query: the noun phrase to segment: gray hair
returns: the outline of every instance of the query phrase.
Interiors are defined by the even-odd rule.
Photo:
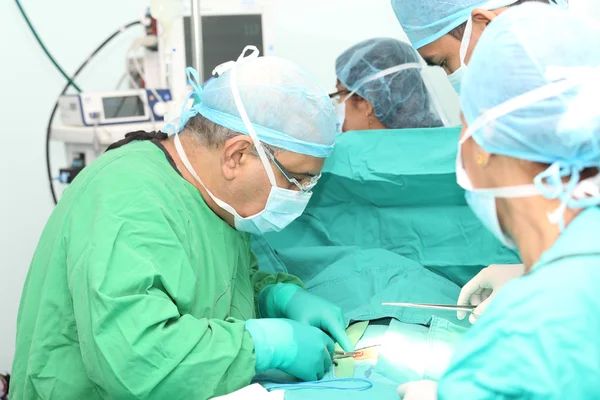
[[[188,120],[183,132],[189,131],[192,137],[197,140],[200,145],[212,148],[219,148],[228,140],[240,135],[242,134],[217,124],[211,121],[200,114],[198,114]],[[280,151],[280,149],[262,142],[264,148],[265,148],[273,154],[275,154]],[[255,146],[253,152],[256,156],[258,154]]]

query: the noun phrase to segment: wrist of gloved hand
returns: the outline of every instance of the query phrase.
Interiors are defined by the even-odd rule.
[[[259,317],[264,318],[286,318],[286,309],[289,302],[296,292],[304,290],[297,285],[291,284],[278,283],[273,285],[268,285],[259,293],[258,304]]]
[[[253,340],[256,360],[256,373],[260,373],[270,369],[279,369],[305,381],[311,381],[321,379],[331,366],[334,347],[333,340],[319,329],[291,320],[279,318],[247,319],[245,326]]]
[[[272,365],[276,364],[274,354],[274,348],[266,338],[268,338],[270,326],[257,319],[250,319],[245,322],[245,327],[254,341],[255,349],[256,364],[255,369],[257,374],[275,367]]]
[[[263,318],[287,318],[319,329],[331,335],[345,351],[353,351],[354,348],[345,331],[346,326],[342,310],[337,306],[326,300],[308,292],[296,285],[279,283],[275,285],[270,285],[264,288],[259,295],[259,316]]]

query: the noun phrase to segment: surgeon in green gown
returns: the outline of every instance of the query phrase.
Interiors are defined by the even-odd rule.
[[[79,175],[64,195],[45,228],[30,266],[20,306],[10,399],[205,399],[237,390],[250,383],[255,374],[276,368],[303,380],[318,380],[329,369],[335,341],[352,351],[339,307],[306,292],[297,278],[284,274],[270,275],[259,270],[249,244],[249,235],[282,229],[302,213],[325,160],[334,146],[335,114],[329,98],[312,77],[288,61],[273,57],[260,57],[252,47],[249,54],[219,68],[220,75],[201,88],[194,70],[187,70],[196,100],[192,108],[183,113],[175,134],[135,132],[113,146]]]

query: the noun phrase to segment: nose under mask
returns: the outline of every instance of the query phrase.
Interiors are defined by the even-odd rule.
[[[343,127],[345,119],[346,103],[344,102],[341,103],[335,102],[334,107],[336,115],[336,128],[337,132],[343,132]]]
[[[467,66],[461,65],[456,71],[449,75],[448,74],[448,78],[452,86],[457,94],[460,95],[461,84],[467,70]]]
[[[458,69],[448,76],[449,81],[457,94],[460,95],[460,91],[462,82],[467,70],[467,66],[465,62],[467,51],[469,47],[471,38],[472,30],[472,20],[470,17],[467,22],[463,37],[461,41],[460,52],[460,61],[461,65]]]

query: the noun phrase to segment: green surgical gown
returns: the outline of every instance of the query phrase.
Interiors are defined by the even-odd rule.
[[[23,292],[18,319],[17,341],[11,385],[11,400],[30,399],[203,399],[233,391],[249,383],[255,372],[254,343],[245,328],[244,320],[256,317],[256,296],[264,286],[278,282],[301,283],[295,278],[286,274],[271,275],[258,270],[256,261],[250,250],[249,236],[233,229],[209,209],[197,189],[182,178],[159,146],[147,141],[132,143],[106,153],[82,172],[68,189],[47,223],[32,261]]]
[[[450,367],[438,384],[438,399],[600,399],[600,342],[597,337],[600,330],[600,208],[591,208],[583,212],[572,221],[550,249],[544,253],[530,274],[510,282],[501,289],[479,321],[471,328],[458,346]]]

